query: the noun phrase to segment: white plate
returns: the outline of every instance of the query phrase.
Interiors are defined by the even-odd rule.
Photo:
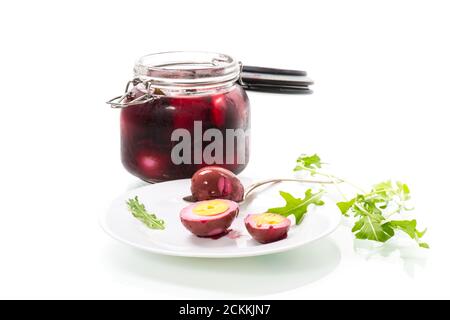
[[[190,194],[190,179],[185,179],[149,185],[131,191],[116,199],[101,220],[102,227],[112,237],[131,246],[154,253],[175,256],[215,258],[225,258],[264,255],[285,251],[302,246],[327,236],[337,228],[341,219],[341,214],[333,201],[325,198],[325,205],[318,207],[311,205],[307,214],[301,224],[297,226],[293,223],[286,239],[268,244],[260,244],[252,239],[247,232],[243,220],[248,213],[260,213],[272,207],[284,206],[284,201],[278,194],[279,190],[290,192],[297,197],[303,197],[305,190],[309,187],[295,182],[285,182],[275,184],[257,191],[241,205],[239,217],[232,223],[233,235],[240,233],[240,237],[234,239],[229,235],[216,240],[205,238],[199,238],[191,234],[180,222],[179,213],[181,209],[190,204],[182,200],[183,196]],[[149,229],[131,215],[126,206],[126,200],[137,195],[147,210],[165,220],[166,230],[153,230]],[[251,181],[247,179],[242,179],[247,186]]]

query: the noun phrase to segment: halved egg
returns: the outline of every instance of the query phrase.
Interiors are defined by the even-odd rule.
[[[248,231],[253,238],[257,241],[261,243],[268,243],[284,239],[286,238],[291,224],[291,221],[287,218],[281,215],[272,213],[263,213],[261,214],[252,214],[248,215],[245,219],[245,225]]]
[[[183,225],[192,233],[200,237],[210,237],[219,235],[225,233],[239,213],[239,207],[237,203],[231,200],[219,199],[213,199],[215,200],[200,201],[183,208],[180,213],[180,218]]]

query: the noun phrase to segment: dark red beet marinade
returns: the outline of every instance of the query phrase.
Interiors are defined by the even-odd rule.
[[[150,102],[125,108],[121,112],[121,144],[122,162],[129,171],[138,177],[149,182],[154,182],[185,178],[190,178],[199,168],[209,165],[203,161],[199,164],[193,164],[194,142],[191,146],[192,160],[190,164],[174,164],[171,159],[171,151],[178,141],[171,141],[172,132],[176,129],[181,128],[188,130],[194,138],[194,121],[202,121],[203,132],[211,128],[220,129],[224,138],[223,154],[226,155],[226,129],[242,129],[246,132],[250,127],[250,112],[248,99],[244,90],[236,84],[227,91],[211,95],[170,97],[162,97]],[[249,159],[249,141],[247,136],[245,142],[245,163],[238,163],[237,154],[237,140],[234,141],[235,151],[233,163],[216,164],[237,174],[245,168]],[[202,141],[202,149],[212,142]]]
[[[229,234],[234,230],[230,229],[227,229],[227,230],[219,234],[211,236],[198,236],[196,237],[203,238],[208,238],[214,240],[218,240],[228,235]]]

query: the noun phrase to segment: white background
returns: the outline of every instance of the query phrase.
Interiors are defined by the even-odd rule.
[[[18,1],[0,2],[0,77],[1,99],[0,133],[1,149],[0,182],[0,298],[389,298],[450,298],[449,224],[449,129],[450,85],[449,8],[444,1],[219,1]],[[104,212],[113,198],[141,183],[122,168],[119,158],[119,112],[108,108],[104,102],[121,91],[131,75],[134,60],[143,54],[170,50],[204,50],[228,53],[248,64],[305,69],[316,82],[313,96],[296,96],[249,93],[252,104],[252,159],[245,176],[272,176],[289,171],[299,153],[319,153],[325,161],[333,165],[328,169],[367,186],[388,178],[403,180],[411,186],[419,224],[430,228],[426,239],[432,247],[429,251],[405,247],[384,247],[368,255],[355,252],[350,229],[345,225],[327,239],[306,248],[274,256],[236,260],[202,260],[162,257],[141,252],[117,243],[104,234],[98,224],[98,215]]]

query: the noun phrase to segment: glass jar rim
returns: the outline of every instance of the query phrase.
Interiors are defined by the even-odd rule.
[[[222,86],[236,82],[239,78],[241,68],[241,64],[235,59],[228,55],[219,53],[202,51],[170,51],[146,55],[137,60],[134,67],[134,73],[135,77],[143,81],[150,81],[153,87],[171,89],[169,88],[181,87],[196,88]]]

